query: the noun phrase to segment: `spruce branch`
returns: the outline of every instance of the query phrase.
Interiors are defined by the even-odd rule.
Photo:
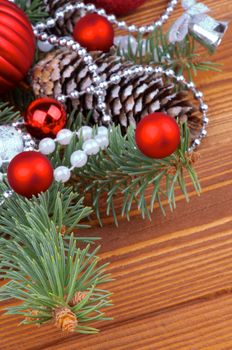
[[[11,105],[7,102],[0,101],[0,125],[10,124],[11,123],[20,118],[20,113],[16,111],[15,110]]]
[[[167,33],[163,33],[162,29],[157,29],[145,39],[139,34],[137,38],[137,47],[135,51],[132,47],[130,37],[128,37],[128,46],[126,50],[118,48],[118,54],[123,56],[127,60],[134,62],[134,63],[162,65],[165,69],[170,68],[174,70],[177,75],[186,74],[188,80],[193,80],[198,71],[219,71],[220,64],[209,61],[202,61],[201,56],[197,51],[198,46],[195,39],[190,34],[180,43],[172,44],[168,41],[168,37]]]
[[[98,320],[107,320],[102,309],[111,305],[109,299],[110,293],[101,288],[102,284],[110,281],[109,275],[105,273],[106,264],[100,265],[97,255],[99,248],[91,249],[89,244],[83,249],[78,248],[79,241],[84,242],[93,242],[94,238],[75,237],[71,231],[76,228],[84,227],[79,221],[90,214],[90,209],[83,207],[82,200],[68,188],[55,186],[50,191],[30,200],[15,195],[1,207],[0,230],[3,234],[0,240],[0,278],[12,280],[0,288],[0,300],[15,298],[21,301],[20,305],[7,308],[7,314],[16,314],[24,317],[23,323],[32,324],[40,324],[53,321],[55,325],[63,331],[85,333],[96,333],[97,329],[85,325],[86,322],[94,322]],[[67,229],[63,235],[63,227]]]
[[[48,16],[47,12],[45,11],[44,4],[43,0],[16,0],[15,2],[28,16],[32,23],[36,23],[38,21],[42,20]]]
[[[90,157],[88,163],[84,168],[78,169],[72,179],[72,183],[76,191],[82,193],[91,198],[91,203],[93,207],[100,224],[102,224],[100,210],[100,203],[104,198],[106,202],[106,213],[108,216],[113,215],[116,226],[118,223],[118,216],[116,212],[115,203],[120,194],[122,197],[121,216],[125,216],[129,221],[132,208],[134,202],[141,213],[143,218],[147,217],[150,218],[150,213],[152,212],[156,203],[161,209],[165,213],[162,200],[166,200],[172,210],[176,207],[175,196],[176,190],[179,186],[187,201],[189,200],[185,178],[187,173],[198,195],[201,191],[197,176],[193,168],[193,157],[188,153],[189,141],[189,131],[185,123],[181,127],[182,135],[181,142],[178,150],[168,158],[157,160],[152,159],[145,156],[136,147],[133,127],[128,128],[127,134],[123,136],[120,127],[113,127],[109,135],[110,145],[107,150],[100,153],[99,155]],[[59,146],[51,159],[55,167],[61,164],[70,166],[69,161],[71,154],[74,150],[81,149],[83,141],[74,139],[73,142],[64,150]],[[151,190],[151,196],[148,195],[147,189]]]

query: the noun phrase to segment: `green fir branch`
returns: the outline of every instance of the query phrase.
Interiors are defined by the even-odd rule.
[[[20,117],[20,113],[17,111],[15,111],[14,107],[10,106],[11,105],[7,102],[0,101],[0,125],[10,124],[11,123],[19,119]]]
[[[189,80],[193,80],[198,71],[219,71],[220,64],[209,61],[201,61],[201,55],[197,53],[198,46],[195,39],[189,35],[180,43],[172,44],[168,41],[168,37],[167,33],[163,33],[162,29],[157,29],[145,39],[140,35],[137,38],[137,49],[133,50],[131,43],[130,37],[128,37],[128,48],[125,50],[118,48],[118,54],[135,63],[162,65],[165,69],[170,68],[174,70],[178,75],[185,74]]]
[[[15,2],[28,16],[32,23],[35,23],[41,20],[42,20],[48,16],[47,12],[45,11],[44,4],[43,0],[16,0]]]
[[[72,179],[72,183],[76,191],[91,197],[91,204],[100,223],[102,225],[100,209],[100,204],[104,199],[106,203],[106,216],[112,215],[116,225],[118,222],[118,216],[116,212],[116,201],[121,194],[122,200],[120,215],[129,219],[133,204],[135,203],[143,218],[147,217],[150,218],[150,214],[153,210],[156,203],[164,213],[163,200],[166,200],[172,210],[176,207],[175,196],[176,189],[180,188],[188,202],[188,196],[185,176],[188,174],[192,182],[197,193],[201,191],[197,176],[192,166],[191,156],[188,152],[189,142],[189,131],[185,123],[182,128],[181,144],[178,150],[168,158],[157,160],[146,157],[138,150],[135,143],[134,130],[130,127],[124,137],[119,127],[113,127],[109,135],[110,145],[106,151],[102,151],[99,155],[90,157],[87,165],[75,172]],[[70,156],[74,150],[81,149],[83,141],[74,138],[71,144],[63,150],[60,145],[51,159],[55,167],[62,164],[70,167]]]
[[[104,272],[107,264],[99,264],[97,253],[100,247],[90,250],[89,244],[83,249],[78,248],[79,241],[84,242],[93,242],[94,238],[76,238],[71,231],[83,227],[80,221],[90,214],[90,209],[84,207],[81,199],[69,189],[54,186],[53,189],[30,200],[15,195],[1,207],[0,230],[4,235],[0,238],[0,278],[12,280],[0,288],[0,300],[15,298],[21,301],[20,305],[7,308],[7,313],[21,315],[24,319],[24,323],[35,324],[42,324],[55,319],[56,311],[63,308],[70,311],[78,321],[75,331],[82,333],[95,333],[97,329],[84,325],[87,322],[93,322],[107,319],[102,309],[111,305],[109,300],[110,292],[101,289],[101,285],[110,281],[110,276]],[[82,299],[75,304],[71,303],[77,293],[84,293]],[[62,231],[65,226],[65,235]]]

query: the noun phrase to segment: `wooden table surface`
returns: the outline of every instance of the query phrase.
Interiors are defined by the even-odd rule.
[[[114,294],[113,301],[115,306],[108,310],[108,315],[114,317],[113,321],[99,324],[102,333],[92,336],[69,335],[62,334],[49,325],[36,328],[29,326],[18,327],[19,317],[0,316],[0,350],[64,350],[201,350],[232,350],[232,105],[231,101],[232,81],[232,54],[231,37],[232,33],[231,28],[227,33],[213,60],[224,64],[223,72],[218,74],[206,73],[199,74],[197,81],[199,88],[205,93],[210,109],[209,135],[201,147],[201,158],[196,167],[203,187],[202,197],[198,197],[192,192],[190,204],[186,204],[182,196],[178,197],[177,208],[174,213],[168,212],[165,218],[158,210],[153,215],[152,222],[142,220],[135,210],[131,223],[122,220],[118,229],[114,226],[111,219],[104,220],[106,224],[102,230],[96,226],[90,230],[90,234],[95,233],[103,237],[101,256],[102,260],[111,262],[109,269],[115,279],[108,287]],[[139,23],[149,23],[165,9],[166,0],[149,0],[136,13],[130,16],[131,21]],[[205,4],[212,8],[214,16],[219,19],[232,19],[232,0],[204,0]],[[180,5],[173,15],[172,20],[181,14]]]

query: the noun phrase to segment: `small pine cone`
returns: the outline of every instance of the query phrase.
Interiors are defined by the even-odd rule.
[[[196,138],[202,126],[202,122],[196,108],[189,99],[189,95],[187,91],[177,92],[175,84],[169,81],[161,73],[153,73],[123,78],[118,85],[111,85],[108,89],[106,97],[106,103],[108,112],[113,118],[114,124],[120,124],[124,132],[130,126],[136,128],[136,124],[146,115],[155,112],[162,111],[176,118],[179,118],[180,122],[187,122],[190,129],[191,140]],[[77,53],[66,50],[58,50],[50,53],[36,65],[32,73],[32,87],[36,97],[48,96],[57,98],[61,94],[67,95],[74,90],[85,91],[92,84],[92,77],[83,59],[79,57]],[[133,63],[127,62],[115,54],[115,50],[113,49],[108,53],[93,53],[94,62],[98,67],[98,74],[104,79],[109,80],[112,74],[116,74],[133,66]],[[92,124],[96,123],[101,124],[101,112],[98,107],[96,97],[85,93],[81,98],[67,102],[67,106],[68,110],[75,108],[86,116],[90,110],[92,113]]]
[[[86,297],[87,293],[88,292],[83,292],[77,291],[72,299],[69,304],[72,308],[73,307],[75,306]]]
[[[57,328],[62,330],[62,331],[70,333],[75,332],[76,328],[77,328],[78,322],[76,315],[68,308],[62,307],[64,308],[57,308],[54,312],[54,317],[55,325]]]
[[[73,30],[75,25],[78,20],[82,15],[82,11],[78,10],[74,12],[66,13],[63,19],[59,19],[56,25],[52,30],[53,33],[59,35],[68,35],[73,34]],[[67,0],[44,0],[45,8],[49,15],[53,17],[56,11],[63,6],[67,4]],[[74,4],[78,1],[76,0],[69,0],[69,4]]]
[[[39,315],[39,314],[38,310],[32,310],[32,309],[28,312],[30,312],[30,316],[27,316],[25,319],[25,321],[29,323],[30,322],[36,322],[34,321],[39,322],[35,324],[39,326],[40,325],[39,321],[41,320],[37,317],[35,317]]]

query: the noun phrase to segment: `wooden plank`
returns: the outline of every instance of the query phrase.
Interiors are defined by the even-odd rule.
[[[188,205],[178,193],[177,208],[172,214],[168,209],[166,218],[157,209],[152,216],[152,222],[140,218],[136,209],[132,213],[132,221],[121,220],[120,227],[116,229],[111,218],[104,218],[105,225],[103,229],[99,229],[95,220],[89,235],[98,234],[102,236],[101,260],[111,262],[109,270],[116,280],[107,287],[114,292],[113,299],[115,306],[107,313],[115,319],[107,323],[98,324],[102,331],[99,335],[86,337],[77,335],[69,336],[62,334],[49,325],[38,328],[28,326],[18,327],[19,317],[0,316],[0,350],[37,350],[41,349],[126,350],[182,350],[232,350],[231,296],[232,264],[232,193],[231,189],[232,181],[232,124],[231,119],[232,109],[230,92],[232,88],[231,41],[232,30],[230,29],[213,60],[224,64],[223,73],[203,73],[198,75],[197,82],[198,86],[206,95],[206,100],[210,107],[209,137],[205,140],[200,151],[201,158],[196,167],[201,181],[203,192],[202,197],[197,197],[189,184],[191,201]],[[138,24],[151,22],[165,7],[164,0],[150,1],[130,17],[131,22],[136,20]],[[215,1],[209,0],[204,3],[213,9],[213,16],[223,19],[232,19],[232,2],[228,0]],[[171,18],[177,18],[181,13],[180,6]],[[10,305],[11,303],[2,303],[2,308]],[[207,54],[203,51],[207,61]]]

